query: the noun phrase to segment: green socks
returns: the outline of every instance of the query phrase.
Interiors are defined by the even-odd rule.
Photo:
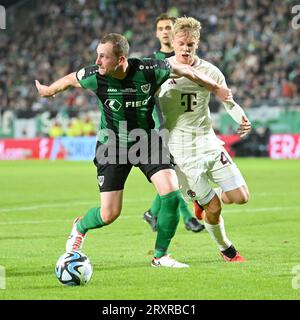
[[[157,237],[156,239],[154,257],[159,258],[166,254],[168,248],[171,240],[174,235],[179,221],[180,213],[180,209],[185,203],[179,190],[177,190],[163,196],[160,196],[161,205],[157,221]]]
[[[179,189],[166,195],[162,196],[157,195],[151,209],[154,208],[152,212],[156,212],[158,209],[157,230],[157,236],[155,246],[155,250],[154,257],[159,258],[166,254],[167,250],[172,239],[175,233],[179,220],[180,216],[180,212],[188,211],[187,205],[184,200]],[[100,207],[95,208],[91,208],[83,217],[77,224],[77,229],[81,234],[86,234],[89,229],[101,228],[106,225],[102,220],[100,213]]]
[[[161,207],[161,198],[159,194],[156,194],[156,196],[154,200],[150,209],[151,215],[155,217],[157,217]]]
[[[96,207],[98,208],[91,208],[78,223],[77,225],[77,229],[80,233],[84,234],[90,229],[100,228],[106,225],[102,220],[100,213],[100,207]]]
[[[186,222],[191,219],[191,218],[195,216],[191,213],[191,212],[188,206],[188,205],[183,198],[181,199],[184,201],[181,201],[180,206],[180,214],[184,221],[184,223],[188,223]]]
[[[184,203],[181,203],[180,208],[180,214],[182,217],[185,223],[190,219],[194,216],[193,215],[190,210],[188,206],[184,200]],[[161,197],[157,194],[154,200],[150,209],[151,215],[155,217],[157,217],[161,207]]]

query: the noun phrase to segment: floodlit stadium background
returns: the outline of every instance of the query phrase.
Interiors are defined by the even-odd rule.
[[[300,95],[300,1],[234,0],[227,1],[157,0],[142,1],[116,0],[24,0],[20,1],[0,1],[0,17],[5,11],[5,28],[0,29],[0,161],[0,221],[1,232],[0,271],[0,300],[23,299],[53,300],[174,299],[178,300],[235,299],[259,299],[300,300],[300,252],[299,248],[300,212]],[[198,53],[200,57],[212,62],[222,70],[237,102],[243,107],[255,129],[248,138],[240,140],[235,133],[236,125],[219,102],[212,98],[210,105],[215,129],[222,138],[246,180],[251,193],[250,201],[244,205],[224,205],[222,212],[226,225],[227,234],[247,260],[245,264],[227,264],[221,260],[218,250],[206,231],[197,234],[186,231],[181,220],[169,250],[180,261],[190,264],[189,270],[153,270],[150,266],[156,234],[142,221],[142,215],[149,207],[155,195],[155,190],[138,169],[132,170],[126,183],[122,213],[116,222],[106,228],[90,231],[84,249],[93,264],[94,272],[91,282],[86,287],[63,288],[54,277],[54,267],[58,257],[64,252],[65,243],[75,216],[85,214],[88,207],[99,206],[99,196],[95,168],[92,163],[95,146],[95,136],[100,116],[95,97],[82,90],[69,90],[51,99],[39,98],[34,83],[35,78],[45,84],[95,61],[95,49],[99,39],[107,32],[117,32],[125,34],[131,44],[131,56],[149,56],[158,46],[154,30],[154,19],[164,10],[175,16],[192,16],[202,21],[201,45]],[[100,303],[94,311],[101,316]],[[76,306],[76,312],[88,310]]]
[[[100,116],[95,97],[81,90],[69,90],[53,99],[39,98],[33,80],[38,79],[45,84],[50,84],[54,80],[68,73],[94,62],[96,45],[104,34],[112,31],[122,33],[128,38],[131,46],[131,56],[148,56],[159,47],[155,37],[154,26],[155,17],[166,10],[173,16],[191,15],[200,20],[203,26],[198,56],[215,64],[223,71],[236,100],[245,110],[254,127],[252,134],[240,143],[234,134],[236,126],[219,102],[212,98],[210,105],[216,130],[226,142],[232,155],[243,156],[262,156],[274,158],[300,158],[300,152],[300,62],[299,36],[300,32],[300,8],[295,1],[174,1],[148,1],[144,3],[137,1],[94,1],[88,0],[66,1],[44,1],[24,0],[6,8],[6,29],[0,31],[0,159],[48,158],[91,159],[93,152],[94,139],[73,139],[79,136],[93,136],[97,128]],[[18,140],[5,140],[12,137]],[[62,135],[64,139],[57,140]],[[55,148],[58,143],[61,147]]]

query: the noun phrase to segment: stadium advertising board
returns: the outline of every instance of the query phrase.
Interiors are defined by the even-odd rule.
[[[95,137],[76,137],[72,138],[64,137],[62,138],[53,139],[53,142],[49,158],[53,160],[57,159],[76,160],[93,160],[95,152],[96,141]]]
[[[300,134],[274,134],[270,136],[269,151],[269,157],[273,159],[299,159],[300,157]]]
[[[34,159],[45,159],[49,157],[49,152],[52,143],[51,139],[43,138],[38,138],[34,139],[4,139],[0,140],[0,160],[13,160]]]
[[[72,138],[66,137],[54,139],[48,138],[22,139],[0,139],[0,160],[42,159],[46,159],[85,160],[89,160],[93,159],[96,144],[95,137],[76,137]],[[300,159],[300,134],[272,134],[270,138],[269,147],[269,157],[273,159]],[[237,135],[220,135],[219,138],[225,142],[225,147],[231,156],[234,156],[234,152],[231,148],[231,145],[240,139]]]
[[[65,137],[56,139],[46,138],[24,139],[0,139],[0,160],[12,160],[35,159],[49,159],[56,160],[54,159],[77,160],[90,160],[94,158],[95,144],[96,144],[95,137],[80,137],[72,138]]]

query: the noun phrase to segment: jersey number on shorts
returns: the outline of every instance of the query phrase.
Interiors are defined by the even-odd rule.
[[[220,160],[223,165],[227,164],[228,163],[232,164],[231,163],[231,162],[227,157],[224,152],[221,152]]]

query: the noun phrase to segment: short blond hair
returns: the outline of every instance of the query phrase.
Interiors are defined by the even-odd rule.
[[[200,31],[202,27],[200,21],[199,21],[192,17],[180,17],[175,20],[174,29],[173,33],[175,35],[179,33],[189,34],[198,40],[200,39]]]

